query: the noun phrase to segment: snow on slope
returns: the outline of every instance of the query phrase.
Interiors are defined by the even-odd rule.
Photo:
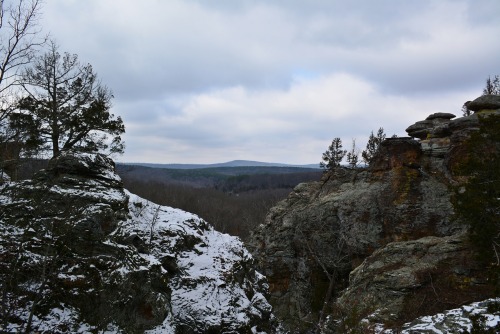
[[[176,265],[180,273],[171,280],[170,286],[172,291],[171,304],[174,318],[206,330],[221,323],[236,324],[234,331],[243,324],[250,325],[252,319],[266,317],[271,314],[272,309],[261,292],[255,291],[255,285],[264,292],[268,287],[263,276],[248,266],[252,261],[251,256],[239,239],[216,231],[208,224],[195,215],[181,210],[156,205],[128,192],[129,198],[129,207],[132,217],[124,226],[125,231],[132,234],[136,233],[153,245],[151,254],[142,256],[153,265],[161,262],[161,259],[177,259]],[[171,319],[167,318],[163,326],[169,326]],[[194,244],[193,247],[186,248],[186,242]],[[247,277],[250,273],[251,279]]]
[[[141,332],[150,333],[280,333],[279,325],[265,296],[268,288],[265,278],[255,270],[253,259],[239,239],[216,231],[206,222],[195,215],[173,208],[156,205],[124,190],[118,176],[114,174],[112,161],[104,156],[79,154],[72,156],[68,154],[60,157],[31,180],[0,184],[0,288],[5,293],[0,306],[0,332],[25,332],[32,319],[30,331],[44,333],[86,333],[90,332],[115,333]]]
[[[398,333],[403,334],[425,333],[430,334],[467,333],[500,333],[500,298],[494,298],[483,301],[474,303],[433,315],[420,317],[411,322],[404,325],[400,331],[386,330],[381,327],[375,329],[373,332],[383,334],[394,334]]]

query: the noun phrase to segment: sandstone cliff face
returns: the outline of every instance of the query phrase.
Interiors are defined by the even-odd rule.
[[[79,154],[63,154],[32,180],[20,182],[8,182],[0,186],[0,285],[1,291],[0,332],[78,333],[98,332],[127,333],[234,333],[277,332],[278,324],[266,299],[268,285],[264,277],[255,270],[252,257],[238,239],[215,231],[210,225],[196,216],[179,210],[155,205],[124,190],[111,160],[101,155]]]
[[[452,120],[456,116],[449,114],[434,114],[406,129],[410,136],[420,138],[392,138],[383,142],[371,166],[366,169],[352,169],[340,168],[325,174],[320,182],[299,185],[287,198],[271,210],[265,222],[254,231],[250,246],[262,272],[268,278],[271,290],[270,302],[275,308],[275,314],[285,321],[291,332],[307,332],[323,319],[322,310],[330,313],[329,324],[322,329],[326,332],[344,332],[347,326],[368,316],[366,327],[370,327],[370,323],[401,324],[427,312],[439,311],[490,296],[492,292],[484,273],[475,261],[466,237],[466,225],[455,219],[452,201],[453,189],[464,180],[456,171],[466,152],[465,140],[479,128],[478,113],[471,116]],[[497,110],[487,110],[491,114],[500,115],[500,104]],[[324,308],[324,301],[330,297],[328,308]]]

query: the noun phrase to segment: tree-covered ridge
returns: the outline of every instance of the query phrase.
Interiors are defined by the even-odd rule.
[[[173,169],[151,168],[117,164],[117,172],[122,178],[127,189],[158,204],[166,205],[182,209],[196,214],[208,221],[218,230],[247,240],[252,230],[264,221],[267,212],[278,202],[286,197],[294,187],[300,183],[319,180],[322,174],[321,170],[292,167],[230,167],[191,169]]]

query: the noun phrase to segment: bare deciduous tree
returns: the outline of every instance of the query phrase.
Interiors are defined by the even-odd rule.
[[[347,242],[348,237],[345,228],[346,224],[342,224],[332,230],[330,224],[324,223],[315,227],[315,231],[327,230],[333,239],[334,243],[328,243],[329,250],[325,252],[326,240],[320,240],[321,238],[312,231],[304,230],[301,226],[297,230],[301,242],[309,255],[317,266],[321,268],[328,281],[328,285],[323,298],[322,306],[319,312],[317,321],[315,325],[316,328],[315,333],[320,333],[326,319],[328,309],[331,305],[332,297],[334,297],[336,285],[341,285],[340,279],[346,272],[346,268],[349,268],[349,260]]]
[[[462,107],[462,114],[464,117],[469,116],[472,114],[471,110],[467,108],[469,107],[467,106],[470,101],[466,101]]]
[[[488,76],[485,87],[483,90],[483,95],[490,95],[488,94],[495,95],[500,95],[500,76],[498,75],[493,76],[495,77]]]
[[[15,131],[9,128],[8,123],[8,117],[15,108],[16,102],[16,88],[19,83],[19,74],[21,69],[32,61],[39,47],[45,43],[47,37],[41,35],[41,29],[39,25],[39,19],[41,15],[41,10],[42,0],[0,0],[0,146],[12,141],[19,142]],[[0,155],[0,169],[5,168],[4,159]]]
[[[14,1],[0,0],[0,94],[1,104],[0,120],[5,119],[12,106],[9,100],[12,96],[12,88],[19,84],[19,70],[32,61],[39,47],[43,45],[46,41],[47,37],[40,37],[41,31],[39,24],[41,6],[42,0],[24,0]]]
[[[346,157],[348,163],[351,169],[352,167],[353,169],[357,167],[359,163],[359,151],[356,146],[355,141],[357,140],[353,139],[352,142],[352,147],[350,151],[348,152]]]

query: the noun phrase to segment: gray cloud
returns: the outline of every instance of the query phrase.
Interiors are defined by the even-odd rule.
[[[440,111],[460,113],[461,104],[479,95],[486,76],[500,73],[498,65],[500,45],[494,42],[500,34],[499,2],[494,0],[443,1],[431,0],[402,2],[393,0],[321,1],[222,1],[210,2],[198,0],[144,1],[139,4],[135,1],[89,0],[84,1],[52,0],[45,5],[45,26],[58,41],[62,49],[79,54],[81,60],[92,63],[100,77],[115,93],[114,113],[123,116],[127,127],[127,152],[120,160],[162,162],[212,162],[235,159],[249,159],[304,163],[318,160],[333,137],[340,136],[349,143],[354,136],[361,145],[370,132],[383,125],[388,132],[401,134],[406,126],[430,113]]]

